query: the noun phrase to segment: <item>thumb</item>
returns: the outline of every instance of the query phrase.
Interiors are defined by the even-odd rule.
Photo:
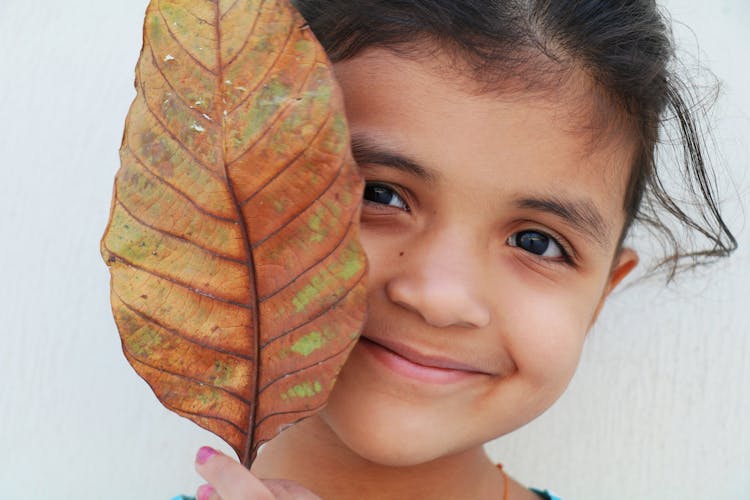
[[[223,500],[275,500],[276,496],[257,478],[240,463],[221,453],[209,447],[202,447],[197,453],[195,464],[196,471],[208,482]]]

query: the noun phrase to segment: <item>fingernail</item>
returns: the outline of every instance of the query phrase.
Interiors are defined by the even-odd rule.
[[[201,465],[203,464],[211,457],[218,454],[218,452],[212,448],[207,446],[204,446],[199,449],[196,456],[196,462]]]
[[[208,484],[204,484],[198,488],[197,493],[197,500],[209,500],[215,494],[215,490],[212,486]]]

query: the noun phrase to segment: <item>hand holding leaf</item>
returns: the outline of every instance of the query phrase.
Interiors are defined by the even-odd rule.
[[[284,0],[152,0],[146,13],[143,48],[136,71],[137,96],[127,117],[109,224],[102,240],[102,253],[111,270],[111,301],[126,357],[166,406],[227,440],[247,467],[262,443],[272,438],[282,427],[312,414],[323,406],[337,374],[355,342],[365,316],[365,258],[357,239],[361,182],[350,153],[342,102],[326,56],[297,12]]]

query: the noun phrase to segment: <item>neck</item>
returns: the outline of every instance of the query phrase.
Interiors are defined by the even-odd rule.
[[[480,446],[459,453],[416,465],[394,467],[374,463],[361,457],[344,445],[320,417],[314,416],[285,431],[265,446],[253,465],[252,471],[261,478],[282,478],[296,481],[327,500],[358,498],[358,499],[457,498],[498,499],[502,492],[502,477]]]

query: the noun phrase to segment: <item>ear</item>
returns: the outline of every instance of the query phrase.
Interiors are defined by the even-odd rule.
[[[589,328],[594,324],[605,302],[609,295],[616,287],[637,265],[639,261],[639,257],[635,251],[629,248],[623,248],[615,258],[608,280],[591,321]]]

